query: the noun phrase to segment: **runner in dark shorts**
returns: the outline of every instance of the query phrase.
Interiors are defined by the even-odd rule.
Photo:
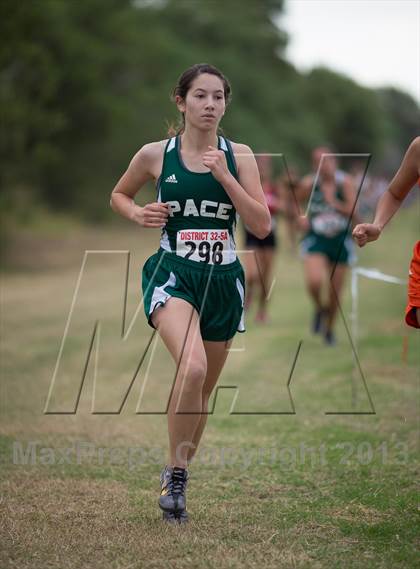
[[[225,363],[235,331],[243,331],[244,273],[236,254],[235,229],[238,214],[261,239],[270,231],[270,218],[253,153],[247,145],[231,142],[219,134],[219,124],[231,95],[229,82],[219,70],[209,64],[199,64],[187,69],[181,76],[172,96],[182,116],[182,124],[176,133],[168,139],[147,144],[141,148],[112,192],[111,205],[117,212],[144,227],[161,229],[160,248],[144,264],[142,276],[144,309],[149,324],[156,329],[175,362],[176,374],[167,411],[170,453],[167,464],[161,473],[159,505],[167,522],[176,523],[187,521],[186,490],[189,475],[187,469],[199,444],[207,419],[209,398]],[[142,207],[136,205],[133,198],[141,187],[151,178],[157,182],[157,201]]]
[[[266,323],[268,319],[267,309],[268,305],[268,296],[273,275],[275,256],[278,244],[276,216],[282,207],[277,186],[272,180],[272,174],[271,155],[256,155],[257,163],[260,171],[261,183],[271,216],[271,231],[264,239],[257,238],[245,225],[245,246],[248,251],[244,257],[245,261],[246,287],[247,293],[245,307],[249,309],[255,294],[255,290],[258,289],[258,306],[255,320],[260,323]]]

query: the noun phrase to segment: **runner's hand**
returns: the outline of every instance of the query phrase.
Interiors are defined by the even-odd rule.
[[[297,223],[299,230],[306,233],[310,228],[310,224],[309,220],[307,216],[300,215],[295,219],[297,219]]]
[[[377,240],[381,233],[380,227],[374,224],[366,223],[359,224],[353,229],[352,235],[359,247],[363,247],[366,243]]]
[[[228,169],[225,155],[224,151],[216,149],[212,146],[208,146],[209,150],[203,154],[203,164],[209,168],[215,179],[221,183],[228,177],[230,173]]]
[[[147,228],[162,228],[167,223],[169,211],[168,205],[164,203],[156,202],[146,204],[143,208],[137,205],[134,207],[131,219],[140,225]]]

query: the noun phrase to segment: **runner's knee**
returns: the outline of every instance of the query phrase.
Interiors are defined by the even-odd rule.
[[[179,379],[183,385],[183,393],[189,392],[188,393],[194,392],[198,389],[202,390],[207,372],[207,364],[202,358],[191,358],[190,360],[182,364],[181,365],[178,374]]]

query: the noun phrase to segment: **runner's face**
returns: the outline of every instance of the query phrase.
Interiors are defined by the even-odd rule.
[[[219,123],[225,111],[225,99],[224,95],[223,84],[220,78],[214,75],[204,73],[195,78],[191,85],[184,102],[180,97],[177,101],[178,109],[185,114],[185,122],[190,124],[201,130],[216,130]]]

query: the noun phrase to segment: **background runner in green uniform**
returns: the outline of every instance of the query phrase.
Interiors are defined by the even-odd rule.
[[[260,238],[265,237],[271,229],[270,216],[265,200],[255,159],[250,148],[244,144],[232,143],[218,134],[218,125],[226,109],[231,90],[229,83],[220,71],[208,64],[198,64],[188,69],[181,75],[173,95],[183,123],[174,137],[142,146],[112,192],[111,204],[115,211],[143,226],[162,229],[159,249],[144,265],[142,278],[145,310],[150,325],[156,328],[178,367],[168,410],[169,460],[161,475],[161,493],[159,504],[167,521],[183,521],[187,518],[185,492],[188,478],[187,467],[197,448],[207,419],[208,401],[225,362],[231,341],[236,331],[243,330],[244,273],[236,255],[234,233],[238,214],[246,225]],[[142,207],[136,205],[133,199],[138,190],[150,179],[157,181],[157,201]]]
[[[329,147],[320,147],[313,150],[313,167],[316,174],[311,174],[303,178],[298,189],[298,197],[301,201],[309,199],[306,218],[300,218],[306,234],[301,243],[301,253],[304,259],[305,278],[307,289],[315,305],[315,311],[311,330],[316,334],[322,331],[326,343],[332,346],[335,342],[333,327],[348,265],[353,260],[353,244],[349,232],[349,217],[353,209],[355,197],[354,184],[352,177],[337,169],[337,160]],[[328,282],[328,293],[326,302],[322,297],[323,286]]]

